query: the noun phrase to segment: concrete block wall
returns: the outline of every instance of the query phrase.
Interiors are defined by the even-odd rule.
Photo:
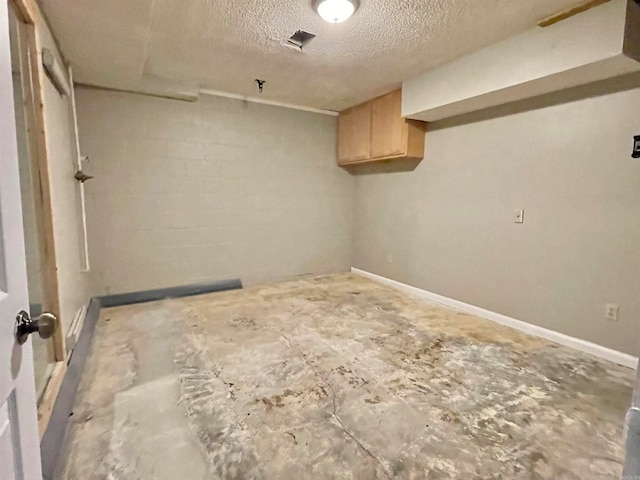
[[[78,87],[77,104],[82,153],[91,157],[86,169],[97,178],[87,183],[92,294],[120,293],[239,277],[247,284],[276,280],[307,273],[320,274],[347,271],[351,265],[352,226],[354,179],[336,166],[336,117],[204,95],[195,103]]]

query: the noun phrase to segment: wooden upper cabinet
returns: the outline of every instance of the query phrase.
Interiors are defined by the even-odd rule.
[[[339,115],[338,122],[338,158],[340,164],[352,161],[352,142],[354,124],[353,120],[354,118],[352,109],[343,112]]]
[[[371,140],[371,158],[387,157],[406,154],[407,145],[406,138],[407,132],[407,126],[406,121],[401,115],[401,103],[402,101],[401,90],[397,90],[372,101]]]
[[[338,155],[340,164],[349,163],[368,159],[370,155],[371,127],[371,103],[366,103],[345,111],[340,114],[338,121]]]
[[[371,134],[372,106],[369,102],[353,108],[352,112],[353,120],[352,145],[351,156],[351,161],[367,160],[370,156],[371,142]]]
[[[403,118],[401,115],[402,91],[398,90],[340,113],[338,124],[338,161],[340,165],[365,163],[377,161],[398,159],[421,160],[424,155],[424,147],[426,127],[426,123]]]

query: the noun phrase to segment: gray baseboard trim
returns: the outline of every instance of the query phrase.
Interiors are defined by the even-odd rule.
[[[54,480],[59,460],[63,450],[69,419],[73,412],[77,393],[86,361],[91,348],[93,338],[100,314],[100,309],[160,300],[164,299],[198,295],[243,288],[240,279],[235,279],[205,284],[175,287],[170,288],[97,297],[93,297],[90,301],[80,335],[68,361],[67,369],[59,392],[54,405],[49,423],[40,443],[42,464],[43,480]]]
[[[101,305],[99,299],[94,297],[90,302],[85,318],[81,333],[69,360],[66,372],[53,408],[49,423],[40,443],[41,452],[43,480],[53,480],[57,463],[60,455],[69,419],[73,411],[76,396],[81,377],[91,345],[96,326],[99,318]]]
[[[155,301],[170,298],[175,298],[198,295],[242,288],[242,283],[240,279],[231,279],[212,283],[173,287],[153,290],[133,292],[131,293],[117,294],[98,297],[101,303],[102,308],[106,308]]]

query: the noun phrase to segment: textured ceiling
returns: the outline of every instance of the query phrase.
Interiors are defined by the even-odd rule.
[[[288,103],[333,110],[340,110],[396,88],[402,81],[535,25],[541,19],[582,1],[578,0],[362,0],[360,9],[345,24],[333,25],[325,22],[311,9],[311,0],[40,0],[67,59],[72,63],[76,80],[82,83],[131,90],[186,92],[201,88],[257,97],[256,77],[267,80],[262,98]],[[318,35],[301,53],[281,44],[299,28]]]

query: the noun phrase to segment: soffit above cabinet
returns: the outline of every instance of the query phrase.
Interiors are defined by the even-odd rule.
[[[409,118],[427,121],[434,121],[549,93],[567,88],[586,84],[640,70],[640,5],[633,0],[612,0],[602,5],[547,27],[539,27],[467,56],[403,83],[403,115]]]

